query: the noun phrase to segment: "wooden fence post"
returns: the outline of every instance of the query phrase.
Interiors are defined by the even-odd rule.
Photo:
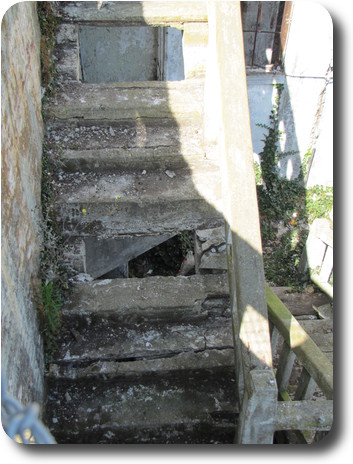
[[[275,427],[275,421],[277,406],[277,389],[272,371],[260,370],[254,370],[249,373],[250,380],[245,390],[240,413],[238,425],[238,430],[236,442],[242,444],[272,444]]]

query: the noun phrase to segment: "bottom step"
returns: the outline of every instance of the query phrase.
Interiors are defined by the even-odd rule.
[[[49,378],[50,394],[47,415],[50,419],[49,428],[59,444],[225,444],[233,444],[238,414],[235,395],[235,378],[232,369],[222,369],[211,372],[195,371],[163,377],[151,374],[136,379],[96,378],[56,381],[54,388]]]

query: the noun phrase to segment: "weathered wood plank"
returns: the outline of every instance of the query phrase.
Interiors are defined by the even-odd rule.
[[[306,370],[307,369],[303,368],[301,375],[299,379],[297,389],[295,395],[295,400],[309,400],[311,399],[313,394],[316,387],[316,384],[314,380]]]
[[[279,332],[274,325],[270,322],[270,326],[271,342],[271,346],[272,356],[274,357],[276,354],[277,345],[279,340],[280,333]]]
[[[317,431],[330,430],[333,422],[333,400],[319,400],[315,401],[302,401],[278,402],[277,411],[275,422],[275,430],[308,430]]]
[[[241,406],[237,434],[237,442],[243,444],[272,444],[275,427],[274,420],[276,415],[277,401],[277,390],[272,371],[258,370],[256,369],[247,374],[248,378],[248,387],[245,391],[244,397]]]
[[[277,384],[279,391],[285,390],[287,388],[291,375],[296,356],[295,354],[288,345],[288,344],[284,342],[282,348],[276,374],[276,378]]]
[[[289,287],[271,287],[271,289],[281,300],[287,307],[293,316],[297,317],[307,315],[313,315],[313,316],[317,314],[313,306],[319,307],[331,301],[329,297],[325,294],[321,293],[315,293],[311,294],[305,293],[296,293],[290,292]]]
[[[286,342],[295,353],[298,359],[303,365],[314,379],[318,385],[323,391],[327,398],[331,400],[333,393],[333,367],[331,363],[305,331],[281,301],[271,290],[267,285],[266,290],[269,318],[280,332]]]

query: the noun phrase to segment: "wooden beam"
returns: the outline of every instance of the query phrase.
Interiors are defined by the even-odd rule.
[[[333,421],[333,400],[318,400],[316,401],[288,401],[278,402],[277,411],[275,422],[275,430],[290,430],[313,431],[326,431],[331,429]]]
[[[317,384],[322,390],[328,399],[332,399],[333,393],[333,366],[326,356],[322,352],[297,321],[281,301],[272,291],[267,285],[266,290],[269,318],[279,331],[286,342],[296,355],[298,359],[313,378]]]

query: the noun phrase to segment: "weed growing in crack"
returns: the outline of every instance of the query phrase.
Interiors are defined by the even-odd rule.
[[[56,76],[55,61],[53,58],[55,43],[55,37],[56,29],[59,23],[59,18],[55,16],[52,4],[53,2],[42,1],[37,3],[37,11],[41,34],[40,56],[41,62],[41,72],[42,86],[47,96],[52,92]]]
[[[52,180],[55,167],[51,158],[48,146],[44,143],[43,147],[42,160],[41,196],[42,208],[42,234],[43,238],[40,256],[40,270],[39,277],[41,282],[39,291],[38,300],[39,316],[41,331],[43,335],[46,361],[49,361],[55,350],[56,346],[55,341],[60,328],[60,321],[61,307],[64,300],[68,285],[67,271],[63,265],[62,246],[62,239],[56,223],[53,211],[53,203]]]
[[[44,336],[44,344],[46,361],[50,361],[56,349],[56,340],[61,324],[61,320],[62,294],[61,290],[54,281],[46,283],[42,282],[40,290],[40,300],[39,304],[40,318],[42,329],[42,333]]]

